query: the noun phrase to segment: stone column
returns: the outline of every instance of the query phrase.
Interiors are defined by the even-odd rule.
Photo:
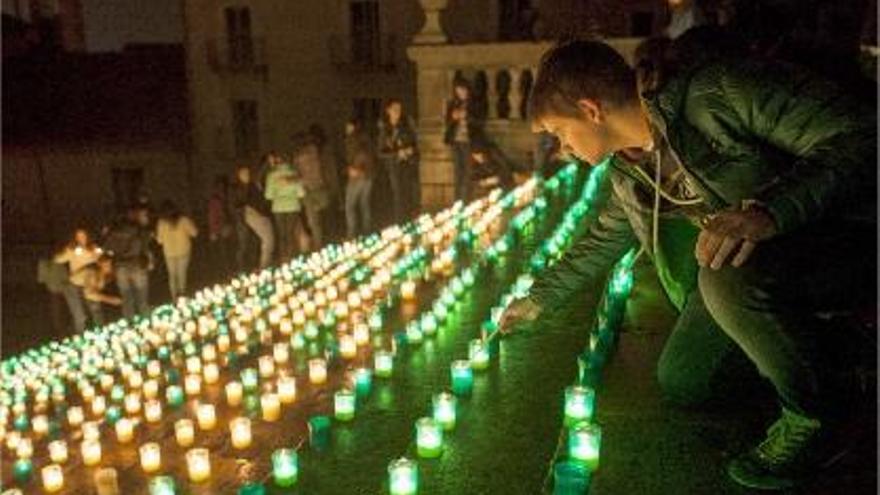
[[[441,44],[446,43],[448,39],[441,26],[439,17],[440,11],[447,7],[448,0],[419,0],[426,15],[426,20],[425,24],[420,32],[413,37],[413,44]]]
[[[499,71],[494,68],[484,68],[483,71],[485,73],[486,81],[486,97],[488,105],[488,112],[487,118],[491,120],[495,120],[499,118],[498,109],[498,99],[499,95],[498,91],[497,82]]]
[[[522,75],[525,69],[520,67],[511,67],[508,71],[510,78],[510,86],[508,94],[508,99],[510,106],[510,112],[509,116],[510,120],[522,120],[522,116],[520,109],[523,97],[524,96],[521,89]]]

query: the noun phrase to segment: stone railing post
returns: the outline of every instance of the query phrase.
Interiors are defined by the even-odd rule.
[[[521,86],[522,80],[522,75],[525,69],[521,67],[511,67],[508,71],[510,78],[510,88],[508,94],[508,99],[510,106],[509,120],[522,120],[523,116],[520,110],[524,95],[523,94]]]
[[[448,39],[440,23],[439,12],[447,7],[448,0],[419,0],[426,16],[426,21],[421,31],[413,37],[413,44],[442,44],[447,43]]]

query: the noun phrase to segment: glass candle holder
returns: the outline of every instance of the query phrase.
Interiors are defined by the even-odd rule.
[[[598,425],[586,422],[582,422],[573,426],[569,431],[569,455],[572,459],[582,463],[591,471],[595,471],[598,467],[599,463],[599,456],[601,444],[601,429]]]
[[[150,480],[149,487],[149,495],[175,495],[176,491],[176,485],[173,477],[169,476],[157,476]]]
[[[468,396],[472,393],[473,385],[473,371],[470,362],[466,360],[456,360],[451,363],[451,377],[453,393],[458,396]]]
[[[133,438],[134,429],[134,425],[132,421],[127,418],[121,418],[115,423],[114,428],[116,433],[117,441],[120,443],[126,443],[130,442]]]
[[[406,325],[406,341],[408,344],[417,345],[423,342],[424,336],[419,324],[417,321],[412,321]]]
[[[402,300],[411,301],[416,298],[416,283],[411,280],[407,280],[401,284],[400,292]]]
[[[25,437],[21,438],[16,447],[16,456],[19,458],[31,458],[33,455],[33,443],[31,438]]]
[[[344,389],[336,392],[334,396],[334,413],[337,420],[342,421],[349,421],[353,419],[355,415],[356,399],[354,392]]]
[[[190,481],[197,483],[206,481],[211,475],[210,455],[208,448],[195,448],[187,451],[186,454],[187,470]]]
[[[264,421],[271,422],[277,421],[281,415],[281,405],[279,397],[273,393],[267,393],[262,395],[260,401],[262,414],[262,418]]]
[[[100,440],[88,439],[82,441],[81,447],[81,451],[83,462],[86,466],[94,466],[100,463],[102,455]]]
[[[321,358],[316,358],[308,360],[309,368],[309,379],[312,384],[322,384],[326,382],[327,378],[327,368],[326,361]]]
[[[372,370],[365,368],[357,368],[354,373],[354,377],[355,391],[358,398],[363,398],[369,395],[372,385]]]
[[[159,444],[154,442],[142,444],[139,449],[140,461],[143,471],[147,474],[157,472],[161,467],[161,452]]]
[[[565,421],[565,425],[570,427],[582,421],[588,421],[592,419],[594,410],[595,398],[595,391],[591,387],[578,385],[575,385],[565,388],[565,402],[564,407]]]
[[[179,446],[184,447],[190,447],[194,442],[195,431],[193,422],[188,419],[181,419],[176,421],[174,425],[175,429],[175,437]]]
[[[214,406],[211,404],[199,404],[197,408],[197,419],[200,430],[212,430],[216,425],[216,414]]]
[[[339,338],[339,348],[341,356],[346,359],[353,359],[357,354],[357,346],[355,341],[353,337],[349,335],[341,335]]]
[[[184,382],[184,388],[187,396],[195,396],[201,393],[201,375],[186,375]]]
[[[276,343],[273,347],[273,358],[276,363],[281,364],[287,363],[289,360],[289,345],[285,342]]]
[[[432,418],[425,417],[420,419],[416,422],[416,439],[418,455],[425,458],[432,458],[439,457],[442,452],[443,436],[443,431],[440,425]]]
[[[225,392],[227,403],[230,406],[235,407],[240,405],[242,401],[243,391],[243,386],[240,382],[232,381],[227,383],[225,387]]]
[[[51,464],[42,468],[41,473],[42,482],[44,491],[48,493],[54,493],[60,491],[63,487],[64,482],[63,471],[60,465],[56,464]]]
[[[432,400],[433,410],[433,417],[445,430],[449,431],[454,429],[456,422],[456,408],[457,400],[454,394],[446,392],[442,392],[435,395]]]
[[[68,459],[68,451],[67,442],[64,440],[55,440],[48,444],[49,455],[52,462],[58,464],[64,464]]]
[[[74,406],[69,408],[66,413],[68,422],[71,427],[78,427],[83,423],[84,419],[84,415],[82,407],[78,406]]]
[[[329,445],[330,439],[331,420],[326,416],[319,415],[310,418],[308,422],[310,447],[318,451],[322,451]]]
[[[368,325],[364,323],[358,323],[354,328],[353,337],[357,346],[363,346],[369,343],[370,335],[370,330]]]
[[[155,399],[158,397],[159,389],[159,384],[157,380],[153,379],[148,379],[150,380],[145,381],[142,388],[145,399]]]
[[[16,481],[23,484],[29,480],[33,471],[33,465],[31,459],[18,459],[14,462],[13,469],[13,476]]]
[[[577,462],[569,461],[559,461],[554,466],[554,484],[553,495],[582,495],[588,492],[590,477],[589,470],[583,465]]]
[[[110,468],[102,468],[95,471],[94,480],[96,487],[97,495],[120,495],[117,472],[116,469]]]
[[[391,376],[393,371],[393,356],[391,352],[384,350],[377,350],[374,354],[374,370],[377,377],[387,378]]]
[[[275,371],[275,362],[272,356],[261,356],[258,361],[259,369],[259,376],[265,379],[270,378],[274,375]]]
[[[91,407],[93,415],[99,416],[105,413],[106,407],[106,399],[102,394],[101,396],[97,396],[93,399],[91,403]]]
[[[144,415],[147,422],[151,423],[155,423],[159,422],[162,418],[162,406],[160,401],[153,399],[147,401],[144,410]]]
[[[32,422],[32,426],[34,433],[38,436],[43,436],[47,434],[49,427],[49,422],[47,416],[42,414],[34,417]]]
[[[180,386],[176,385],[169,385],[166,389],[166,400],[169,405],[174,408],[177,408],[183,405],[185,398],[183,391]]]
[[[94,421],[90,421],[82,424],[82,428],[83,438],[86,440],[96,440],[100,439],[100,427],[98,423]]]
[[[471,365],[474,370],[484,370],[489,367],[490,358],[487,346],[481,339],[474,339],[469,342],[468,353]]]
[[[277,381],[277,393],[280,400],[283,404],[292,404],[296,398],[296,382],[295,377],[289,376],[280,376]]]
[[[413,495],[417,493],[418,489],[418,467],[415,462],[405,458],[401,458],[393,461],[388,465],[389,483],[389,490],[391,495]]]
[[[244,449],[249,447],[252,443],[251,422],[249,418],[243,417],[236,417],[231,420],[229,425],[231,438],[233,447],[237,449]]]
[[[275,484],[281,487],[288,487],[292,486],[296,483],[298,474],[298,457],[296,452],[292,449],[278,449],[272,454],[273,476]]]
[[[202,372],[205,383],[210,384],[214,384],[218,382],[219,378],[219,366],[215,363],[207,363],[203,368]]]

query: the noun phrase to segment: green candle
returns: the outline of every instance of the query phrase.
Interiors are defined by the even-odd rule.
[[[278,449],[272,454],[273,476],[276,485],[283,487],[290,487],[296,483],[298,474],[298,457],[296,452],[292,449]]]
[[[485,370],[489,365],[489,354],[486,344],[480,339],[474,339],[469,342],[469,358],[471,365],[474,370]]]
[[[31,460],[25,458],[16,460],[13,467],[13,475],[15,480],[20,483],[24,483],[28,481],[32,475],[33,467]]]
[[[372,382],[372,370],[365,368],[358,368],[355,372],[355,389],[357,397],[361,398],[366,397],[370,393]]]
[[[584,464],[589,470],[594,471],[598,468],[599,462],[599,455],[601,443],[601,428],[597,425],[582,421],[569,430],[569,456],[573,459]]]
[[[259,382],[259,378],[257,370],[253,368],[247,368],[242,370],[240,375],[242,384],[245,391],[252,392],[257,390]]]
[[[158,476],[150,480],[149,487],[149,495],[175,495],[176,489],[174,478],[170,476]]]
[[[168,403],[171,407],[176,408],[182,406],[184,402],[185,398],[184,393],[181,387],[177,385],[171,385],[166,388],[166,398]]]
[[[356,405],[355,394],[350,390],[343,389],[336,392],[334,398],[334,407],[336,419],[340,421],[349,421],[354,418]]]
[[[578,385],[566,387],[564,408],[565,414],[565,424],[570,427],[582,421],[591,420],[593,416],[595,400],[595,392],[591,387]]]
[[[385,378],[391,376],[393,369],[393,356],[389,351],[383,350],[377,350],[374,355],[374,367],[376,376]]]
[[[470,362],[466,360],[456,360],[451,363],[451,371],[452,387],[453,393],[458,396],[468,396],[471,394],[473,386],[473,371]]]
[[[236,495],[266,495],[266,489],[264,485],[260,483],[248,483],[241,486],[238,491]]]
[[[433,418],[447,431],[454,429],[456,422],[456,405],[457,399],[453,394],[446,392],[442,392],[435,395],[432,400],[433,406]]]
[[[443,431],[440,425],[432,418],[425,417],[420,419],[416,423],[416,437],[418,456],[426,458],[432,458],[439,457],[442,452]]]
[[[309,432],[309,443],[312,448],[319,451],[323,450],[329,446],[331,421],[327,416],[319,416],[321,415],[310,418],[308,422]]]
[[[416,463],[406,458],[401,458],[391,462],[388,467],[390,491],[390,495],[413,495],[417,493],[418,489],[418,467]]]

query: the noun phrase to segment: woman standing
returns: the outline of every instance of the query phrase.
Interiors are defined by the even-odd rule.
[[[162,247],[168,273],[170,293],[172,300],[175,300],[186,292],[187,284],[187,272],[191,257],[192,245],[192,239],[198,235],[198,231],[193,221],[188,217],[182,214],[177,205],[170,201],[166,201],[162,204],[160,216],[156,228],[156,240]]]
[[[54,262],[68,265],[70,283],[64,286],[63,293],[72,317],[75,331],[79,334],[85,330],[86,320],[86,313],[83,295],[83,289],[85,282],[85,268],[98,260],[102,251],[92,240],[87,230],[80,228],[75,231],[70,242],[58,253],[54,257]],[[96,315],[92,315],[93,321],[98,321]]]
[[[403,113],[402,101],[395,99],[389,99],[385,105],[382,119],[379,123],[379,134],[378,143],[379,157],[389,177],[392,194],[394,218],[394,222],[401,222],[413,214],[418,207],[419,168],[419,158],[417,136],[414,123]]]
[[[451,147],[454,166],[454,188],[456,200],[467,201],[470,195],[471,181],[470,161],[471,157],[471,142],[481,138],[483,121],[483,117],[474,102],[468,82],[463,79],[458,79],[454,82],[452,99],[447,106],[445,120],[445,129],[444,142]]]
[[[367,232],[371,229],[370,193],[371,193],[375,160],[369,138],[362,129],[359,122],[352,120],[347,123],[345,131],[346,168],[348,176],[345,194],[345,208],[348,239]]]
[[[243,224],[254,232],[260,241],[260,268],[266,268],[270,263],[274,248],[274,236],[270,214],[263,196],[252,181],[250,168],[246,166],[238,166],[232,193],[234,207]],[[240,266],[244,266],[244,254],[247,246],[246,237],[248,233],[245,229],[238,229],[238,237],[237,258],[240,262]]]
[[[298,242],[303,233],[303,228],[301,212],[303,199],[306,193],[300,179],[291,165],[283,160],[275,152],[267,154],[268,171],[266,179],[265,198],[271,202],[271,210],[274,217],[277,231],[279,258],[282,262],[288,261],[296,255]]]

